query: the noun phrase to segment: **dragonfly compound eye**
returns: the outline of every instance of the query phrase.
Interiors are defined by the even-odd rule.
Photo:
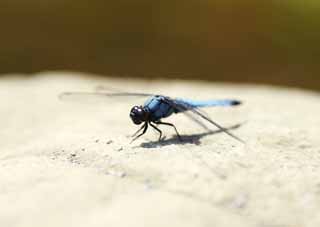
[[[131,109],[130,113],[130,117],[134,123],[135,124],[141,124],[144,120],[145,122],[145,114],[146,116],[144,109],[140,106],[135,106]]]

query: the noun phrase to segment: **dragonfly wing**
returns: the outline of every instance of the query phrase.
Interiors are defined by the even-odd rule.
[[[109,98],[130,98],[146,97],[153,96],[153,94],[141,93],[121,92],[108,93],[106,92],[64,92],[59,95],[59,99],[65,101],[81,101],[85,100],[90,101],[97,101],[99,100],[104,101]]]
[[[246,143],[244,141],[235,135],[231,133],[226,129],[219,124],[214,121],[207,116],[198,109],[185,104],[181,102],[176,101],[173,99],[166,97],[165,102],[170,105],[174,108],[178,110],[178,112],[182,112],[183,113],[191,119],[206,129],[209,129],[195,116],[197,116],[207,121],[212,124],[231,137],[242,143]]]
[[[230,136],[235,139],[244,144],[246,143],[241,139],[235,135],[231,133],[226,129],[219,124],[214,121],[210,118],[206,116],[197,109],[195,108],[196,109],[191,109],[190,111],[196,114],[202,118],[203,119],[209,122],[214,125],[222,131]]]
[[[103,93],[114,94],[125,94],[131,96],[156,96],[160,94],[149,93],[141,92],[127,92],[121,89],[107,86],[103,85],[100,85],[95,87],[95,92]]]

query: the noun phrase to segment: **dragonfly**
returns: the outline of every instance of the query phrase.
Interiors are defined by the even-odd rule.
[[[151,127],[159,133],[159,141],[161,141],[163,133],[158,127],[160,125],[168,126],[173,128],[179,140],[182,141],[181,137],[175,125],[171,123],[163,121],[163,119],[167,118],[174,114],[182,113],[201,126],[207,129],[208,128],[200,119],[217,127],[220,131],[242,143],[244,143],[244,141],[210,118],[201,108],[208,107],[230,107],[239,105],[243,102],[235,99],[216,99],[199,101],[190,99],[178,98],[174,98],[167,96],[148,93],[130,92],[65,92],[59,95],[59,98],[64,100],[70,98],[77,98],[85,96],[99,96],[105,98],[128,97],[145,97],[147,99],[143,105],[137,105],[132,107],[129,115],[132,121],[136,125],[142,125],[132,136],[133,138],[131,142],[136,140],[146,133],[149,126]]]

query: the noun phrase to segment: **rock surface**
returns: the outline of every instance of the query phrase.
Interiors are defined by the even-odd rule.
[[[0,226],[78,226],[182,226],[244,226],[271,227],[320,226],[320,139],[320,97],[318,93],[294,89],[263,86],[177,81],[149,81],[105,79],[73,73],[43,73],[28,79],[17,76],[3,77],[0,81],[1,150],[0,155]],[[131,136],[137,128],[127,116],[132,105],[143,103],[143,99],[128,99],[110,100],[103,98],[86,98],[79,100],[60,101],[57,96],[63,91],[92,91],[100,85],[127,90],[158,93],[176,97],[187,97],[196,99],[219,98],[237,98],[244,101],[244,105],[234,108],[210,108],[205,111],[214,119],[247,142],[242,144],[221,132],[217,132],[214,126],[207,125],[214,131],[207,132],[180,113],[167,119],[174,122],[183,137],[183,142],[179,142],[171,128],[161,127],[166,137],[164,141],[157,142],[158,135],[150,129],[144,137],[130,144]]]

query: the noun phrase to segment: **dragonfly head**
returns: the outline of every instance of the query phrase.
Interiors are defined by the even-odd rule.
[[[147,114],[143,107],[141,106],[135,106],[131,109],[130,113],[130,117],[134,123],[135,124],[141,124],[141,123],[146,121],[147,119]]]

